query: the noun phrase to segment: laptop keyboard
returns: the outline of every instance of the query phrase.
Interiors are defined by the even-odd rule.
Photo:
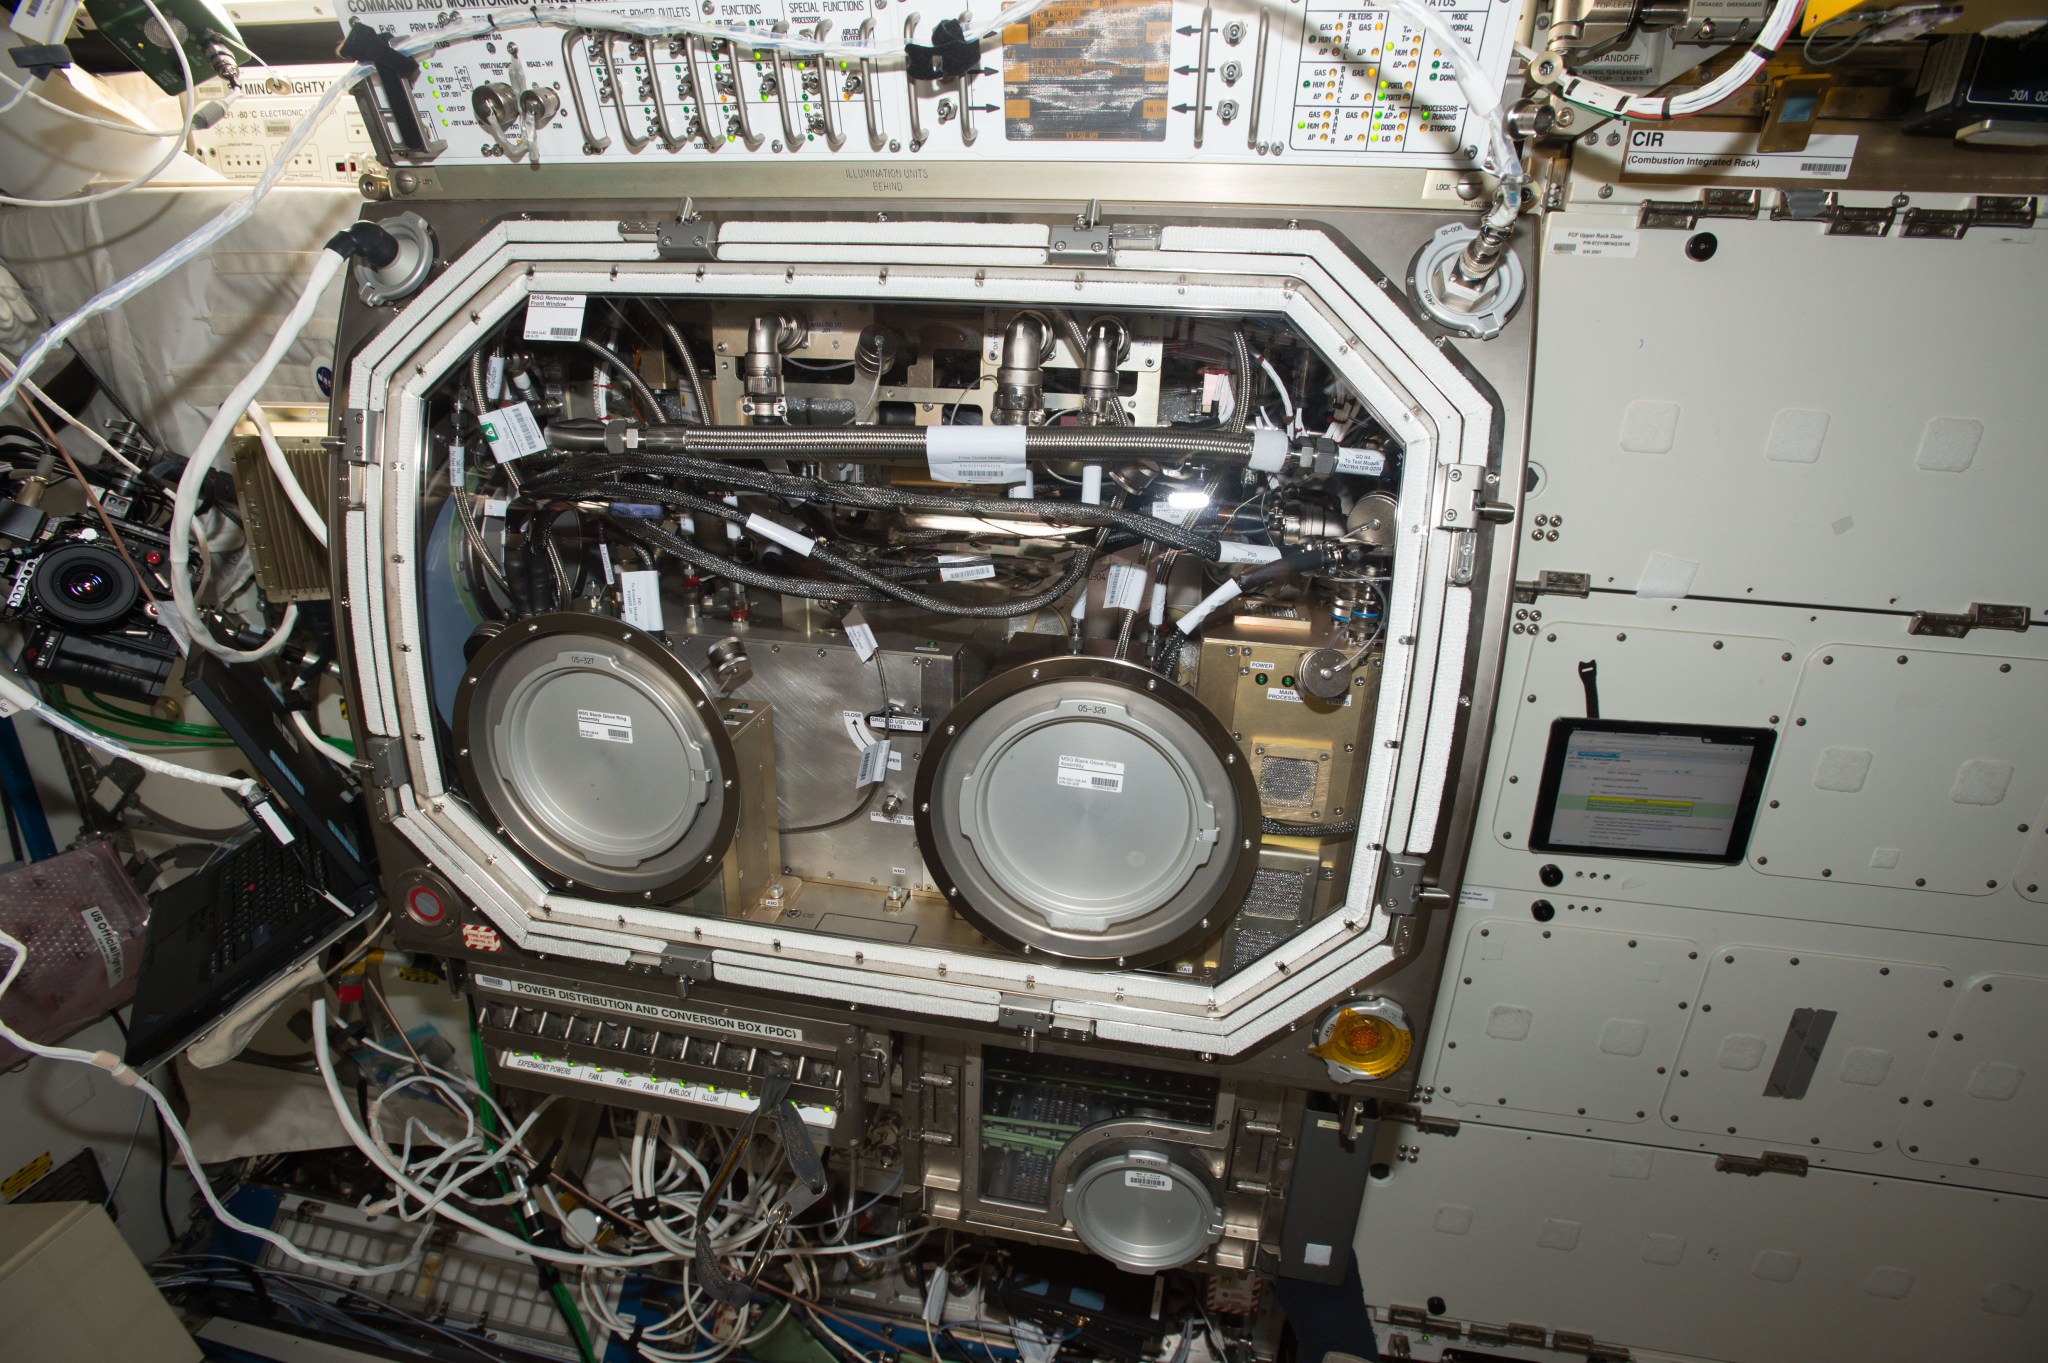
[[[270,944],[280,926],[293,928],[310,898],[320,889],[293,847],[281,846],[268,837],[259,837],[227,857],[217,868],[220,893],[216,902],[194,917],[191,932],[211,935],[208,975],[215,978]]]

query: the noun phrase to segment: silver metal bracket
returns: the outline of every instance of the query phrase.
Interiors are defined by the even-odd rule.
[[[1460,1124],[1459,1120],[1426,1114],[1418,1105],[1411,1103],[1383,1105],[1381,1109],[1382,1120],[1401,1123],[1414,1127],[1419,1133],[1454,1137],[1459,1134]]]
[[[1956,638],[1966,637],[1973,629],[1986,629],[2025,633],[2030,625],[2030,609],[2023,605],[1999,605],[1972,603],[1965,613],[1914,612],[1906,631],[1911,635]]]
[[[700,217],[689,220],[681,219],[660,224],[654,238],[658,258],[667,261],[709,262],[716,259],[717,237],[717,224]]]
[[[1760,208],[1760,191],[1755,189],[1707,188],[1700,200],[1646,200],[1640,205],[1638,228],[1691,231],[1701,218],[1756,219]]]
[[[1907,238],[1961,239],[1974,226],[2031,229],[2037,215],[2037,199],[2030,196],[1991,196],[1979,195],[1970,208],[1953,210],[1916,208],[1906,209],[1901,235]]]
[[[1590,590],[1590,574],[1543,570],[1534,582],[1521,581],[1514,584],[1512,594],[1514,602],[1521,604],[1532,604],[1540,595],[1553,595],[1586,599]]]
[[[1091,199],[1082,213],[1077,215],[1071,227],[1053,227],[1049,243],[1048,263],[1057,266],[1066,266],[1113,263],[1116,246],[1115,234],[1112,228],[1102,221],[1099,200]]]
[[[1426,888],[1423,882],[1423,864],[1420,858],[1402,855],[1388,856],[1378,898],[1381,909],[1395,916],[1413,916],[1419,909],[1430,907],[1423,897]]]
[[[410,782],[410,773],[402,739],[390,736],[372,735],[367,740],[363,766],[372,785],[380,789],[393,789]]]
[[[664,946],[659,965],[661,973],[676,980],[680,994],[687,995],[692,983],[707,983],[713,981],[714,973],[711,952],[708,948],[671,943]]]
[[[1005,993],[1001,996],[997,1021],[999,1027],[1040,1035],[1054,1028],[1054,1014],[1051,1004],[1045,1000]]]

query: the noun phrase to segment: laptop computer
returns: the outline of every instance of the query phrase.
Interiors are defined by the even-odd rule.
[[[236,741],[280,808],[229,838],[201,869],[153,897],[124,1060],[139,1072],[158,1068],[254,995],[361,925],[377,900],[377,880],[362,802],[346,772],[310,746],[294,727],[275,676],[267,665],[227,666],[208,656],[188,658],[186,685]]]

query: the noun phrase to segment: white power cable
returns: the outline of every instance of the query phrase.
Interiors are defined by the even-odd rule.
[[[147,128],[103,118],[74,109],[48,98],[33,88],[33,76],[23,81],[0,69],[0,82],[14,87],[17,92],[5,105],[0,105],[0,113],[4,113],[25,98],[41,105],[53,114],[75,121],[115,132],[151,138],[175,138],[181,136],[181,128],[163,129]]]
[[[296,729],[320,755],[346,770],[352,770],[353,765],[352,758],[331,743],[312,723],[304,711],[294,710],[292,714],[292,721]]]
[[[1723,73],[1694,90],[1666,97],[1624,90],[1580,77],[1563,68],[1560,57],[1540,57],[1534,69],[1540,72],[1543,61],[1556,61],[1558,66],[1547,78],[1563,99],[1616,118],[1661,121],[1691,116],[1714,106],[1748,83],[1785,42],[1804,7],[1804,0],[1778,0],[1749,49]]]
[[[114,188],[80,195],[51,199],[37,199],[0,195],[0,204],[30,208],[88,204],[106,201],[126,194],[148,183],[165,170],[177,156],[183,153],[192,135],[198,105],[196,82],[181,41],[172,41],[170,46],[179,66],[184,85],[182,96],[182,122],[175,139],[169,142],[162,157],[144,173]],[[176,34],[182,30],[173,26],[153,0],[140,0],[163,34]]]
[[[263,197],[277,184],[301,149],[342,96],[372,69],[358,65],[330,85],[306,114],[249,193],[220,212],[147,265],[106,288],[50,328],[23,354],[17,372],[0,385],[0,409],[14,399],[25,375],[33,375],[48,356],[91,319],[113,309],[168,276],[247,220]]]
[[[0,716],[16,710],[31,714],[79,741],[141,767],[147,771],[218,788],[249,799],[260,798],[263,789],[254,779],[236,777],[184,766],[131,748],[78,722],[49,705],[4,669],[0,667]]]
[[[21,390],[26,392],[82,435],[102,452],[131,473],[141,474],[143,470],[140,465],[117,449],[97,432],[68,410],[60,406],[32,381],[22,378],[19,385]],[[0,371],[12,376],[19,371],[19,364],[4,354],[0,354]]]
[[[339,1123],[354,1145],[402,1191],[422,1201],[434,1200],[436,1194],[413,1181],[382,1146],[371,1139],[339,1086],[327,1033],[327,1010],[325,996],[316,996],[312,1005],[312,1034],[316,1063]],[[571,1266],[619,1268],[642,1266],[675,1258],[668,1250],[625,1256],[569,1253],[520,1240],[454,1206],[443,1204],[435,1209],[440,1216],[520,1254]]]
[[[1438,11],[1426,8],[1417,0],[1386,0],[1386,8],[1423,30],[1442,53],[1473,117],[1481,123],[1491,158],[1482,157],[1482,167],[1500,179],[1504,186],[1517,191],[1529,180],[1504,121],[1498,84],[1488,80],[1475,50],[1451,32]]]
[[[298,480],[277,440],[266,413],[259,402],[251,402],[246,410],[255,427],[269,466],[301,519],[323,548],[329,544],[327,521]]]
[[[224,400],[182,472],[173,501],[173,514],[169,532],[172,588],[177,610],[186,622],[193,644],[231,662],[256,661],[281,649],[297,619],[296,605],[288,606],[283,619],[267,642],[251,650],[238,650],[219,643],[198,613],[189,571],[193,519],[204,481],[219,457],[236,421],[250,406],[317,309],[328,284],[340,274],[348,259],[339,250],[325,249],[312,269],[304,290],[257,363]]]
[[[301,1262],[326,1271],[357,1277],[380,1276],[404,1271],[419,1262],[425,1233],[407,1258],[393,1263],[372,1266],[360,1265],[306,1253],[277,1232],[242,1221],[224,1207],[204,1175],[201,1163],[181,1122],[162,1092],[110,1052],[47,1045],[25,1038],[0,1018],[0,1036],[25,1052],[48,1059],[85,1064],[104,1071],[116,1081],[137,1090],[153,1102],[167,1129],[181,1152],[206,1203],[224,1227],[260,1239]],[[27,960],[28,948],[19,940],[0,928],[0,944],[12,953],[0,980],[0,999],[11,988]]]

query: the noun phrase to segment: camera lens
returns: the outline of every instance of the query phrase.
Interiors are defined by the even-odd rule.
[[[140,600],[140,588],[134,574],[111,546],[87,542],[73,542],[49,551],[38,563],[30,588],[35,603],[53,622],[75,629],[96,629],[114,624],[125,618]]]
[[[67,572],[57,586],[70,600],[89,607],[105,599],[114,591],[114,584],[105,572],[93,565],[78,565]]]

